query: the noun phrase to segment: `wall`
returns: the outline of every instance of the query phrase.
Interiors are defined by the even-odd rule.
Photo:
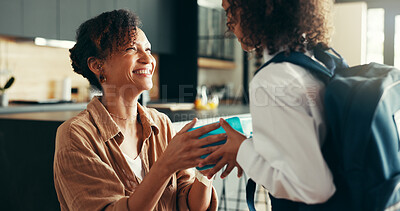
[[[88,83],[86,79],[73,72],[70,63],[68,49],[48,47],[36,46],[31,42],[25,41],[17,41],[10,39],[0,38],[1,48],[1,59],[2,63],[0,67],[5,68],[5,60],[8,60],[10,72],[15,78],[15,82],[11,88],[7,91],[9,95],[10,100],[24,99],[27,100],[43,100],[51,98],[60,99],[61,97],[61,88],[62,82],[65,77],[70,77],[72,82],[72,87],[78,87],[82,89],[88,87]],[[4,85],[5,78],[3,74],[0,81],[1,85]]]
[[[367,26],[366,22],[367,18],[367,6],[365,2],[354,2],[352,3],[343,3],[335,4],[334,9],[334,31],[332,39],[332,47],[340,53],[346,60],[350,66],[361,64],[364,64],[366,59],[366,46]]]
[[[88,94],[89,82],[84,78],[73,71],[70,62],[68,49],[60,48],[37,46],[30,41],[17,41],[14,39],[0,37],[0,70],[6,69],[6,60],[8,60],[8,65],[12,75],[15,77],[15,82],[10,89],[7,90],[10,100],[34,100],[61,99],[62,84],[64,77],[70,77],[72,82],[72,87],[77,87],[85,99]],[[156,73],[153,78],[154,87],[150,92],[151,99],[158,98],[158,67],[157,65]],[[0,74],[0,85],[3,86],[9,75],[5,76]],[[158,60],[157,54],[155,59]]]

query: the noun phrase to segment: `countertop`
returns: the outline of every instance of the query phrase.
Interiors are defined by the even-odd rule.
[[[0,108],[0,119],[7,120],[22,120],[45,121],[62,122],[76,115],[81,111],[85,109],[87,104],[83,103],[73,104],[42,105],[16,106]],[[235,104],[231,105],[220,105],[217,109],[213,110],[186,110],[172,111],[168,109],[156,109],[165,114],[174,122],[189,121],[196,117],[199,119],[204,119],[215,118],[225,116],[230,116],[250,113],[248,105],[240,105]]]
[[[87,103],[62,103],[58,104],[25,104],[27,105],[19,104],[11,104],[7,107],[0,107],[0,114],[5,114],[22,113],[39,112],[60,111],[80,111],[85,109],[87,105]]]

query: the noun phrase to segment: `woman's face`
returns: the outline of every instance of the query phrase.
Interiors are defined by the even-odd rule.
[[[254,50],[254,48],[246,45],[241,41],[244,36],[242,30],[240,26],[240,8],[235,12],[236,11],[231,11],[235,13],[233,14],[227,11],[230,5],[228,1],[229,0],[222,0],[222,6],[226,12],[227,20],[228,23],[231,22],[231,29],[230,29],[235,35],[240,43],[243,50],[248,51]],[[233,19],[233,15],[237,16]]]
[[[117,52],[112,54],[104,63],[103,67],[106,78],[106,82],[102,86],[114,86],[116,91],[121,92],[118,94],[135,93],[141,93],[142,91],[151,89],[153,85],[152,80],[152,76],[154,72],[156,64],[155,58],[151,55],[151,45],[143,31],[137,27],[136,39],[135,41],[122,48]]]

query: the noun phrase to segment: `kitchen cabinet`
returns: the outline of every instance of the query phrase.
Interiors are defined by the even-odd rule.
[[[217,7],[212,7],[199,5],[198,12],[199,10],[198,23],[199,36],[198,41],[198,54],[199,58],[198,61],[198,65],[200,68],[213,69],[226,69],[230,70],[235,69],[236,66],[234,60],[234,45],[237,39],[231,34],[227,34],[230,36],[226,36],[225,33],[227,30],[226,21],[227,23],[225,12],[221,6]]]
[[[69,1],[60,0],[56,1],[52,0],[2,0],[0,3],[0,34],[23,37],[41,37],[50,39],[75,40],[75,33],[79,25],[89,18],[95,17],[103,12],[123,8],[128,9],[136,13],[142,21],[144,30],[153,47],[153,52],[170,54],[174,52],[175,40],[174,36],[176,16],[175,14],[177,2],[174,0],[67,0]]]
[[[33,1],[27,0],[0,0],[0,34],[11,36],[24,37],[42,37],[54,39],[58,39],[58,6],[57,1],[51,0],[37,0]]]
[[[89,15],[88,13],[89,18],[95,17],[103,12],[114,10],[114,1],[112,0],[89,0]]]
[[[115,0],[115,3],[116,9],[128,9],[136,13],[136,15],[139,9],[139,0]]]
[[[57,1],[51,0],[37,0],[33,1],[29,0],[23,0],[23,35],[26,37],[42,37],[52,39],[58,39],[58,6]]]
[[[73,1],[60,2],[60,39],[67,40],[75,40],[75,32],[79,25],[86,20],[106,11],[110,11],[116,9],[128,9],[136,13],[142,21],[143,25],[142,29],[146,34],[149,40],[152,44],[152,50],[156,53],[173,53],[175,44],[174,41],[174,14],[175,12],[174,1],[170,0],[116,0],[112,1],[106,0],[85,0],[87,1],[71,0]],[[75,11],[72,16],[70,11]]]
[[[234,61],[234,45],[236,38],[231,34],[227,34],[230,36],[226,36],[225,33],[227,30],[226,22],[227,22],[225,13],[222,7],[218,8],[202,6],[199,5],[199,19],[198,23],[199,35],[199,50],[198,52],[200,57],[203,57],[217,59],[228,61]]]
[[[172,53],[174,50],[174,20],[174,4],[171,3],[174,1],[158,0],[140,0],[139,7],[137,13],[142,21],[143,25],[142,29],[146,34],[150,42],[151,42],[153,51],[157,53]]]
[[[197,46],[198,32],[197,22],[198,18],[198,8],[197,1],[175,0],[173,5],[174,9],[170,11],[173,13],[170,21],[172,21],[170,31],[156,31],[162,36],[166,36],[167,33],[171,32],[171,43],[173,48],[169,49],[173,52],[169,54],[160,55],[159,65],[160,71],[160,95],[162,100],[165,100],[179,102],[194,102],[196,94],[198,69],[197,62],[197,55],[198,44]],[[163,12],[159,17],[163,18],[163,14],[168,14]]]
[[[116,9],[128,9],[136,13],[139,17],[142,22],[142,28],[152,45],[152,50],[157,53],[173,53],[174,51],[174,17],[175,9],[174,5],[174,1],[170,0],[115,0]]]
[[[63,121],[41,121],[2,119],[0,117],[0,157],[1,155],[0,163],[1,169],[0,180],[1,194],[0,192],[2,210],[13,210],[36,211],[34,210],[48,211],[61,210],[58,202],[53,180],[53,162],[55,143],[55,137],[57,128]]]
[[[22,0],[1,0],[0,3],[0,34],[2,34],[12,36],[22,36],[23,30],[22,23],[23,15],[22,8]]]
[[[71,0],[67,1],[60,1],[60,8],[59,12],[60,22],[60,34],[59,38],[62,40],[70,40],[74,41],[75,39],[76,30],[77,30],[81,23],[88,19],[88,12],[89,4],[88,0]]]

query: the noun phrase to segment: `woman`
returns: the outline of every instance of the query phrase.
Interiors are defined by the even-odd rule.
[[[198,141],[198,137],[219,127],[219,124],[213,124],[191,132],[185,132],[195,125],[196,120],[189,123],[176,135],[167,116],[156,111],[142,106],[138,102],[138,97],[144,91],[152,88],[152,75],[155,69],[155,60],[151,53],[151,46],[144,33],[138,26],[138,18],[132,13],[126,10],[116,10],[104,13],[83,23],[77,31],[77,42],[70,52],[73,70],[81,75],[103,92],[102,97],[92,99],[85,110],[59,127],[57,132],[54,162],[54,176],[56,189],[62,210],[216,210],[217,205],[216,194],[209,180],[197,172],[195,178],[191,168],[197,166],[200,161],[200,156],[211,152],[217,148],[201,148],[204,145],[225,139],[223,134]]]
[[[324,141],[326,127],[323,114],[322,95],[325,85],[304,68],[287,62],[281,63],[272,63],[262,68],[252,80],[250,84],[250,108],[253,126],[253,137],[248,139],[227,125],[225,121],[221,119],[220,123],[227,133],[228,137],[226,144],[205,159],[199,166],[215,162],[216,166],[207,174],[211,176],[228,163],[226,170],[222,173],[221,177],[226,177],[235,166],[243,168],[244,172],[257,183],[262,185],[270,192],[273,197],[308,204],[315,204],[327,201],[335,192],[332,175],[322,156],[320,149]],[[312,57],[311,49],[319,43],[328,46],[330,38],[330,26],[328,17],[332,4],[332,0],[292,0],[288,1],[260,0],[251,1],[241,0],[223,0],[222,5],[226,12],[228,20],[227,26],[237,37],[244,51],[263,51],[266,61],[270,60],[275,55],[283,51],[288,52],[300,51]],[[273,201],[272,208],[278,210]]]

